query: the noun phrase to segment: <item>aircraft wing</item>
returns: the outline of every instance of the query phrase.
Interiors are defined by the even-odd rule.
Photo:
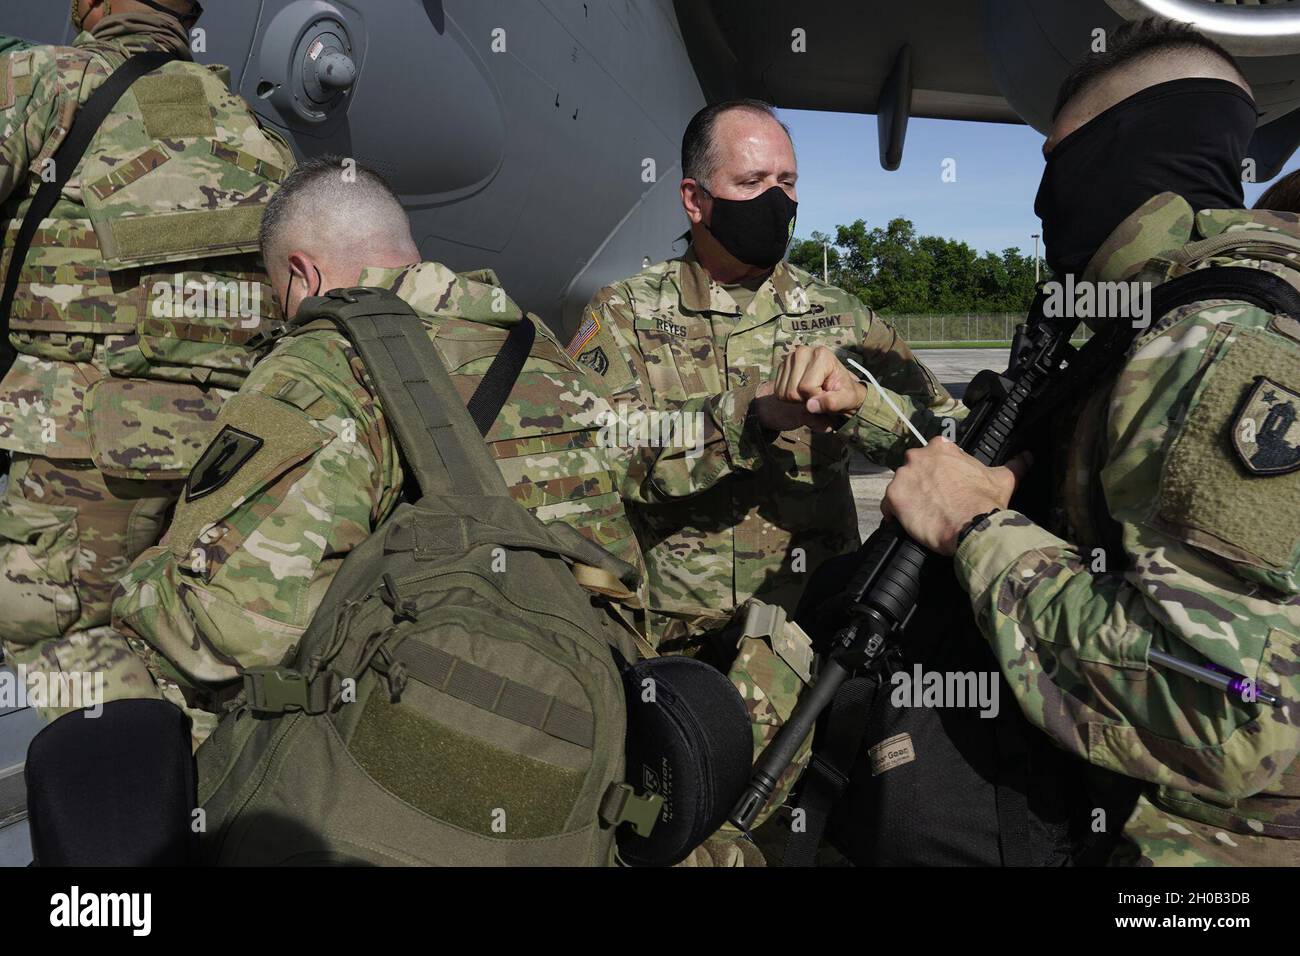
[[[1070,67],[1125,21],[1159,14],[1193,23],[1233,52],[1254,89],[1262,117],[1252,152],[1260,181],[1275,177],[1300,141],[1300,2],[1227,3],[1210,0],[923,0],[868,2],[841,0],[799,4],[770,0],[674,0],[688,52],[708,99],[752,95],[788,108],[877,114],[881,122],[881,163],[891,170],[899,165],[909,116],[1029,124],[1044,133],[1050,124],[1056,90]]]

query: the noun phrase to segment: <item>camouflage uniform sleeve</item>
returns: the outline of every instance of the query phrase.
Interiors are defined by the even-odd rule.
[[[965,407],[949,393],[924,364],[920,362],[891,325],[855,299],[853,304],[857,319],[858,341],[852,350],[855,358],[868,368],[889,394],[889,398],[922,434],[929,438],[942,433],[944,419],[960,420],[966,413]],[[868,385],[868,394],[862,406],[839,428],[838,435],[872,462],[894,468],[899,466],[907,449],[916,444],[915,437],[876,390]]]
[[[1195,335],[1155,340],[1130,359],[1127,371],[1141,364],[1142,379],[1122,376],[1110,400],[1107,466],[1100,474],[1107,506],[1121,522],[1126,571],[1106,574],[1104,551],[1078,549],[1014,511],[999,512],[975,527],[956,552],[956,572],[971,598],[978,619],[1025,714],[1066,749],[1100,766],[1131,777],[1214,798],[1248,796],[1266,787],[1292,763],[1300,749],[1300,606],[1293,587],[1263,588],[1257,569],[1221,556],[1266,553],[1272,527],[1285,524],[1266,503],[1283,489],[1245,477],[1222,439],[1236,394],[1216,408],[1210,401],[1215,383],[1201,383],[1191,415],[1177,405],[1196,389],[1206,328],[1192,325]],[[1283,698],[1284,706],[1273,708],[1148,663],[1153,648],[1199,665],[1224,668]],[[1239,506],[1256,514],[1237,511],[1216,542],[1170,506],[1169,492],[1181,482],[1209,496],[1212,509],[1220,515]],[[1281,548],[1294,556],[1298,541],[1286,530]],[[1242,369],[1244,381],[1259,368],[1249,364]],[[1221,362],[1217,376],[1231,371]]]
[[[689,447],[615,447],[613,458],[622,479],[621,489],[624,499],[648,505],[699,494],[736,471],[754,471],[762,464],[765,447],[770,443],[754,416],[749,414],[757,384],[666,405],[654,405],[646,373],[646,360],[636,345],[634,301],[623,286],[610,286],[598,292],[589,305],[583,323],[568,351],[581,361],[599,347],[609,366],[601,373],[612,396],[615,412],[631,416],[655,411],[681,414],[681,422],[699,421],[702,425],[697,441]],[[596,331],[586,340],[582,330],[594,321]]]
[[[194,483],[209,455],[197,465],[162,544],[145,552],[126,575],[114,603],[114,625],[147,641],[195,684],[231,679],[239,668],[280,663],[297,643],[342,561],[394,507],[401,487],[401,469],[384,421],[362,381],[363,371],[345,340],[329,331],[306,333],[289,340],[256,366],[238,395],[222,408],[214,446],[227,426],[257,438],[263,445],[228,476],[228,483],[193,500]],[[212,648],[216,654],[195,653],[198,648]]]
[[[45,63],[40,51],[18,50],[0,57],[0,203],[5,202],[28,178],[30,165],[41,153],[58,113],[59,87],[53,62]]]

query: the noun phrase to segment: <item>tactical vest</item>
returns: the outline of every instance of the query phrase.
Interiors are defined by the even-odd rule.
[[[18,291],[11,317],[11,340],[21,357],[0,387],[0,447],[15,452],[94,460],[109,475],[127,478],[178,478],[204,443],[195,428],[211,421],[221,400],[211,387],[237,388],[256,357],[246,344],[275,316],[274,297],[258,259],[258,228],[266,203],[293,162],[291,150],[277,134],[260,128],[253,114],[229,89],[226,69],[177,60],[136,81],[107,117],[50,216],[42,223],[20,268]],[[0,65],[0,87],[14,83],[17,73],[46,69],[85,78],[78,94],[83,102],[126,59],[120,44],[94,41],[73,48],[40,48],[14,55]],[[0,275],[10,268],[9,252],[41,179],[36,175],[0,211],[7,224]],[[131,431],[143,418],[176,438],[174,457],[154,454]],[[75,111],[69,96],[63,113],[30,168],[39,171],[63,142]],[[40,415],[22,414],[24,402],[42,406]]]
[[[276,134],[260,128],[253,113],[228,89],[226,69],[177,60],[132,85],[105,121],[51,217],[38,232],[20,274],[20,290],[11,322],[20,350],[51,359],[89,361],[89,334],[139,336],[136,348],[113,349],[109,365],[123,374],[139,374],[150,366],[159,377],[189,378],[167,366],[241,372],[252,364],[243,343],[259,331],[274,302],[257,262],[259,224],[267,201],[292,164],[292,152]],[[86,72],[82,100],[126,60],[118,45],[96,42],[59,50],[53,67],[63,72]],[[39,179],[5,206],[7,253]],[[243,304],[259,306],[255,323],[240,315],[238,291],[223,287],[209,293],[208,283],[257,283],[243,292]],[[60,146],[69,124],[61,121],[32,163],[35,170]],[[23,59],[40,53],[18,54],[7,68],[15,72]]]
[[[1061,503],[1037,516],[1051,531],[1077,543],[1084,555],[1099,547],[1106,555],[1110,573],[1124,572],[1121,527],[1108,512],[1100,475],[1106,464],[1107,411],[1120,369],[1116,374],[1077,402],[1065,420],[1057,424],[1035,460],[1052,463],[1050,501]],[[1300,840],[1300,764],[1297,760],[1261,793],[1237,800],[1215,801],[1168,787],[1150,788],[1148,798],[1166,812],[1239,834]],[[1242,260],[1279,275],[1300,290],[1300,237],[1272,230],[1236,227],[1208,237],[1196,238],[1172,256],[1159,282],[1214,265],[1243,265]],[[1257,330],[1258,338],[1250,345],[1263,353],[1300,344],[1300,323],[1277,315]],[[1202,359],[1202,369],[1209,368],[1227,347],[1226,337],[1220,337]],[[1277,580],[1272,574],[1260,579],[1245,568],[1245,575],[1276,588]],[[1294,599],[1297,592],[1281,591],[1281,600]],[[1278,500],[1277,507],[1294,507],[1294,502]],[[1233,213],[1207,212],[1200,215],[1214,217]],[[1048,468],[1030,470],[1031,483],[1035,472],[1048,473]],[[1087,476],[1085,481],[1070,480],[1070,476]],[[1153,324],[1163,317],[1152,316]]]

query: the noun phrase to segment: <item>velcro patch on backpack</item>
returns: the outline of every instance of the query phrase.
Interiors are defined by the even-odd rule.
[[[32,93],[34,82],[31,53],[19,53],[0,60],[0,109],[10,109],[20,96],[28,96]]]
[[[0,57],[0,109],[10,109],[14,104],[16,98],[14,92],[13,80],[11,69],[12,57]]]

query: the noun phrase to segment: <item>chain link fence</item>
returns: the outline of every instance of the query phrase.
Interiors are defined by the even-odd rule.
[[[968,313],[935,315],[915,314],[903,314],[883,316],[911,346],[921,346],[944,343],[987,343],[992,346],[1009,345],[1017,325],[1025,320],[1025,313],[1002,313],[980,314]],[[1086,340],[1090,334],[1085,328],[1076,341]]]

